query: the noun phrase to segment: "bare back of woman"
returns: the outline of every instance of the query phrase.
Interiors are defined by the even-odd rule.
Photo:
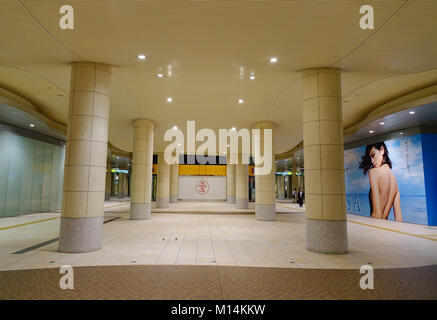
[[[374,168],[369,171],[369,177],[371,189],[371,194],[373,205],[373,211],[371,215],[372,217],[382,219],[387,219],[390,213],[391,208],[393,207],[396,221],[401,221],[400,196],[396,180],[394,175],[387,164],[385,164],[377,168]]]

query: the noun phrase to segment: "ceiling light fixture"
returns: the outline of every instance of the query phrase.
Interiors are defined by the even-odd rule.
[[[139,54],[138,57],[138,59],[143,60],[147,59],[145,58],[147,57],[143,54]]]
[[[385,123],[384,122],[380,122],[380,125],[384,125]]]
[[[30,124],[30,127],[35,127],[35,125],[34,124]]]
[[[403,135],[403,132],[400,132],[400,135]]]
[[[375,132],[372,130],[370,130],[369,133],[373,134]]]
[[[159,78],[163,78],[163,74],[162,73],[158,73],[157,76]]]
[[[236,128],[234,127],[231,128],[232,131],[236,131]]]
[[[174,100],[170,97],[168,97],[167,99],[167,103],[168,101],[169,103],[173,101]]]
[[[276,57],[272,57],[271,59],[270,57],[270,62],[273,63],[274,63],[278,62],[278,58]]]
[[[255,80],[255,76],[253,75],[252,75],[248,78],[251,80]]]
[[[411,114],[411,115],[416,113],[414,112],[416,111],[410,111],[409,114]]]
[[[239,104],[243,104],[244,100],[240,98],[238,101]]]
[[[177,126],[173,126],[173,129],[176,130],[179,128]]]

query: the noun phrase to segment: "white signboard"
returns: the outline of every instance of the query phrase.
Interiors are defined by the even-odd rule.
[[[179,199],[184,200],[226,200],[226,176],[179,176]]]

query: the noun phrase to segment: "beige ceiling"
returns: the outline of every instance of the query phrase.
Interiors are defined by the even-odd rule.
[[[183,0],[129,1],[110,1],[76,0],[70,1],[0,0],[0,86],[28,100],[46,117],[61,124],[66,124],[71,61],[91,61],[107,63],[113,65],[112,92],[109,137],[111,143],[122,150],[131,151],[133,138],[132,121],[141,116],[156,122],[155,151],[163,150],[163,133],[174,125],[184,129],[186,120],[196,120],[196,128],[251,128],[257,121],[270,120],[277,124],[276,153],[284,153],[302,141],[301,88],[300,72],[303,68],[332,66],[342,68],[343,113],[345,129],[363,120],[368,113],[391,100],[437,83],[437,2],[432,0],[405,1],[401,0],[370,1],[340,0],[335,1],[285,0],[258,1],[254,0],[192,1]],[[62,4],[71,4],[75,10],[75,30],[59,29],[59,9]],[[362,4],[372,4],[375,10],[375,30],[360,30],[358,23]],[[138,53],[144,53],[149,57],[145,62],[137,59]],[[280,59],[274,66],[268,62],[273,55]],[[162,79],[155,77],[160,69],[166,74]],[[167,65],[172,66],[172,77],[167,77]],[[257,75],[254,81],[247,79],[252,71]],[[174,99],[173,104],[165,102],[168,95]],[[246,99],[243,105],[236,103],[239,97]]]

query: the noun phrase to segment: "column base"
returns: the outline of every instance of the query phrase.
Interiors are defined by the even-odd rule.
[[[283,195],[278,195],[277,199],[280,200],[284,200],[285,198],[285,196]]]
[[[248,209],[249,205],[249,202],[247,198],[245,199],[238,199],[237,197],[236,202],[236,208],[239,209]]]
[[[227,196],[227,203],[235,204],[236,202],[236,200],[235,196]]]
[[[177,203],[178,201],[178,195],[170,195],[170,203]]]
[[[111,197],[111,193],[105,193],[105,201],[109,201]]]
[[[276,219],[276,209],[275,204],[255,204],[255,214],[256,220],[263,221],[275,221]]]
[[[73,253],[81,253],[95,251],[101,249],[102,243],[102,236],[103,216],[90,218],[71,218],[61,217],[60,224],[59,246],[58,249],[60,252]]]
[[[158,198],[156,202],[156,208],[169,208],[169,198]]]
[[[131,203],[130,210],[130,215],[129,219],[132,220],[147,220],[151,218],[151,203]]]
[[[306,219],[306,249],[312,252],[334,254],[348,254],[347,220],[322,220]]]

